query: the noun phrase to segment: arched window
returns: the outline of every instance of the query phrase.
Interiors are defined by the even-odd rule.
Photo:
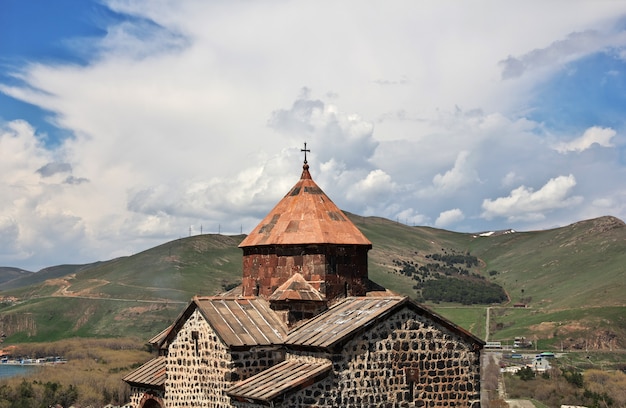
[[[147,401],[143,403],[142,408],[163,408],[163,407],[157,400],[153,399],[148,399],[150,400],[145,400]]]
[[[150,392],[146,392],[140,402],[138,408],[163,408],[164,406],[160,398]]]
[[[163,407],[157,400],[153,399],[149,399],[145,401],[141,408],[163,408]]]

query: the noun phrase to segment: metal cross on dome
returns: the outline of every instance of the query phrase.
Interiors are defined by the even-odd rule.
[[[307,149],[307,144],[308,143],[304,142],[304,149],[301,149],[301,152],[304,152],[304,163],[307,164],[307,157],[306,153],[311,151],[309,150],[311,149]]]

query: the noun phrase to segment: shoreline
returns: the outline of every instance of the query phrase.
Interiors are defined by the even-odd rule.
[[[53,365],[64,364],[68,362],[66,360],[46,361],[39,361],[27,359],[25,360],[4,360],[0,361],[0,366],[40,366]]]

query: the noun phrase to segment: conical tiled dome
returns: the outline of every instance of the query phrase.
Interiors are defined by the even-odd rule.
[[[309,165],[305,163],[303,167],[301,178],[287,194],[240,244],[240,248],[267,245],[335,244],[346,245],[367,245],[371,247],[371,243],[332,201],[319,187],[312,179],[308,169]]]

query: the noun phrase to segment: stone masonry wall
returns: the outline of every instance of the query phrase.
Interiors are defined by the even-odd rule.
[[[403,308],[346,344],[342,352],[329,356],[298,353],[289,353],[286,358],[329,358],[333,363],[333,372],[325,379],[290,395],[281,403],[282,407],[439,407],[478,407],[480,380],[478,351],[474,351],[456,334],[436,325],[408,308]]]
[[[147,400],[153,399],[158,402],[162,405],[163,399],[163,392],[161,391],[154,390],[141,387],[131,386],[130,391],[130,406],[137,408],[143,407]]]
[[[329,300],[347,295],[358,296],[365,295],[368,272],[367,255],[368,247],[355,245],[338,246],[322,245],[286,246],[276,246],[244,248],[242,284],[243,296],[260,296],[269,297],[283,283],[296,273],[300,273],[314,288],[324,294]]]
[[[283,360],[285,352],[275,347],[258,347],[250,350],[236,351],[230,351],[216,334],[197,309],[188,319],[169,346],[166,367],[166,393],[164,398],[166,407],[230,407],[230,398],[223,392],[235,382],[249,377]]]

